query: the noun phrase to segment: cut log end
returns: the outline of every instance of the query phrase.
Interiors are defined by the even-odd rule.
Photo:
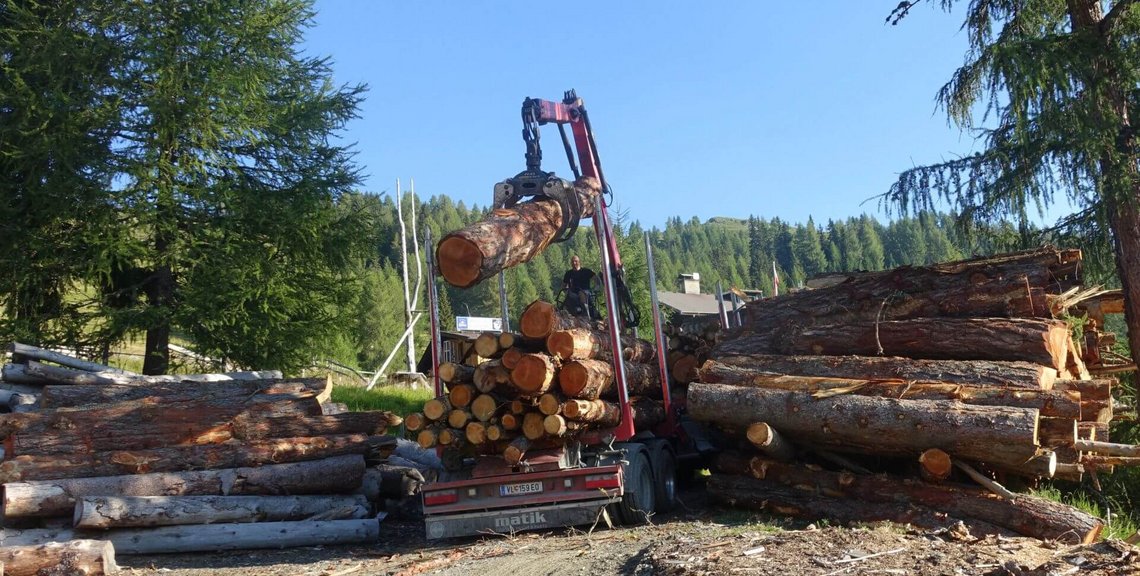
[[[945,451],[935,448],[923,451],[918,460],[920,465],[922,478],[930,482],[940,482],[946,480],[951,474],[953,468],[951,457]]]
[[[436,256],[440,273],[449,284],[462,288],[468,288],[478,281],[483,264],[484,256],[477,245],[473,242],[465,238],[457,236],[448,236],[439,243]]]

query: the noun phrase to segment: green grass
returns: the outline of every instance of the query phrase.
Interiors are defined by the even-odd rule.
[[[1106,519],[1106,515],[1098,504],[1090,499],[1086,494],[1079,492],[1063,493],[1055,487],[1049,487],[1032,491],[1033,495],[1070,505],[1089,514],[1105,520],[1106,529],[1100,537],[1123,539],[1137,533],[1138,526],[1134,518],[1129,515],[1130,510],[1122,507],[1117,511],[1112,511],[1111,517]]]
[[[402,387],[378,387],[369,391],[361,387],[345,386],[338,386],[333,388],[332,401],[346,404],[353,411],[378,410],[387,410],[404,417],[409,413],[421,411],[424,403],[433,397],[431,389],[421,389],[415,390]]]

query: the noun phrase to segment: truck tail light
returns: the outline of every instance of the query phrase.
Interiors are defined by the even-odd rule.
[[[620,487],[620,481],[617,474],[605,474],[603,475],[588,475],[585,479],[585,487],[588,489],[615,489]]]
[[[458,501],[458,495],[456,490],[446,490],[424,494],[424,506],[434,506],[454,503]]]

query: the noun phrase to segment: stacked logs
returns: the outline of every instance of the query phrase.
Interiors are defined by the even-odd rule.
[[[349,412],[329,402],[332,381],[324,378],[285,379],[278,373],[248,373],[147,377],[79,360],[55,352],[13,344],[13,362],[4,368],[3,391],[35,397],[19,410],[0,415],[0,434],[4,452],[0,466],[3,512],[0,546],[8,573],[31,573],[54,566],[60,557],[78,558],[89,574],[112,568],[114,555],[313,545],[369,541],[378,538],[379,524],[373,505],[386,495],[382,486],[402,471],[381,469],[396,442],[385,430],[402,422],[399,417],[385,411]]]
[[[1112,379],[1091,379],[1067,324],[1060,320],[1079,290],[1080,251],[1048,248],[937,265],[849,275],[840,283],[747,304],[747,323],[714,347],[688,392],[689,416],[716,425],[752,454],[728,454],[717,464],[726,475],[714,477],[710,492],[738,504],[751,504],[790,514],[865,521],[886,519],[940,527],[955,519],[967,520],[984,532],[1003,529],[1044,538],[1076,535],[1083,542],[1097,537],[1100,521],[1071,509],[1007,491],[1001,484],[1032,484],[1042,479],[1080,480],[1084,474],[1138,462],[1139,448],[1107,442],[1112,413]],[[957,485],[954,480],[986,485],[988,492]]]
[[[600,326],[557,310],[553,304],[539,300],[530,304],[519,319],[520,334],[484,332],[475,341],[467,364],[447,363],[440,366],[439,375],[446,385],[446,395],[425,402],[422,412],[411,414],[404,419],[406,430],[423,448],[443,447],[444,465],[456,469],[465,458],[483,455],[500,455],[512,466],[520,464],[529,454],[579,441],[590,431],[603,431],[617,426],[622,418],[612,364],[613,352],[608,335]],[[634,422],[638,428],[652,426],[664,420],[659,371],[653,343],[623,336],[621,344]]]

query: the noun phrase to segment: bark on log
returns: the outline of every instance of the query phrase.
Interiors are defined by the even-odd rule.
[[[713,352],[712,357],[734,354],[750,354],[881,355],[940,360],[1009,360],[1034,362],[1063,372],[1067,364],[1068,326],[1062,321],[1030,319],[986,318],[918,318],[907,320],[824,325],[807,328],[792,327],[783,330],[763,331],[724,341]]]
[[[12,370],[11,376],[19,380],[49,384],[94,385],[147,385],[163,383],[193,382],[198,383],[255,380],[280,380],[284,377],[280,371],[245,371],[220,373],[163,375],[153,375],[147,376],[128,373],[102,372],[89,372],[78,369],[55,367],[30,360],[20,371]],[[10,372],[6,365],[4,375],[5,379],[9,378]]]
[[[365,519],[196,525],[116,530],[105,533],[119,553],[137,555],[259,549],[272,549],[349,544],[376,543],[379,539],[379,522],[376,518]]]
[[[939,511],[907,503],[868,503],[853,499],[824,497],[791,488],[777,483],[737,475],[715,474],[708,480],[706,489],[711,499],[724,504],[734,509],[745,508],[783,515],[816,520],[826,519],[842,524],[887,521],[930,529],[949,528],[961,520],[966,523],[972,535],[977,536],[996,534],[1006,535],[1013,533],[984,522],[950,517]]]
[[[1134,445],[1095,441],[1091,440],[1077,440],[1073,446],[1077,451],[1094,453],[1098,455],[1111,456],[1140,457],[1140,446]]]
[[[507,463],[513,466],[518,464],[523,458],[531,443],[527,437],[523,436],[519,436],[512,440],[504,450],[503,456]]]
[[[72,514],[77,498],[111,494],[122,496],[241,495],[316,494],[350,492],[361,483],[365,466],[364,457],[353,455],[308,462],[269,465],[258,467],[172,473],[156,473],[135,475],[9,483],[4,485],[3,510],[5,517],[46,517]]]
[[[0,415],[0,437],[8,436],[7,451],[8,455],[65,454],[77,451],[142,450],[166,446],[211,443],[227,440],[232,436],[229,425],[240,416],[247,415],[262,418],[289,416],[320,416],[321,407],[312,393],[299,394],[257,395],[244,402],[237,402],[230,398],[188,400],[184,402],[170,402],[160,397],[93,407],[65,408],[28,413]]]
[[[582,359],[597,359],[611,362],[613,357],[610,340],[608,333],[586,328],[572,328],[574,329],[554,331],[546,338],[546,348],[553,355],[563,360]],[[648,341],[622,335],[621,342],[623,359],[630,362],[647,363],[656,358],[655,345]]]
[[[1045,293],[1058,293],[1078,285],[1079,253],[1059,250],[1050,247],[1029,252],[918,267],[905,266],[887,271],[853,274],[841,284],[815,290],[807,290],[751,302],[745,306],[745,331],[770,332],[776,336],[792,325],[811,326],[897,320],[924,317],[1052,317]]]
[[[579,422],[587,423],[596,428],[601,428],[617,426],[620,422],[621,412],[619,404],[614,403],[603,400],[584,400],[570,399],[563,404],[563,414],[567,419]],[[638,397],[630,400],[634,423],[637,428],[647,428],[655,425],[663,421],[665,416],[662,403],[648,398]]]
[[[796,453],[795,447],[766,422],[756,422],[748,426],[745,437],[760,451],[775,459],[783,461],[794,460]]]
[[[324,378],[311,378],[290,380],[257,380],[210,382],[203,383],[191,382],[168,382],[143,385],[76,386],[64,385],[48,385],[43,388],[43,408],[66,408],[140,400],[153,397],[162,397],[167,402],[181,402],[199,400],[205,398],[238,398],[243,401],[254,396],[276,394],[299,394],[308,391],[318,394],[324,391],[328,381]]]
[[[445,236],[440,241],[436,250],[436,260],[440,273],[448,283],[461,288],[467,288],[510,267],[529,261],[543,251],[552,240],[566,218],[559,203],[549,198],[542,198],[521,203],[511,208],[497,208],[482,220]],[[597,179],[584,177],[573,183],[573,192],[577,194],[583,219],[592,215],[594,198],[601,192]]]
[[[1111,389],[1119,382],[1114,378],[1100,378],[1102,379],[1084,380],[1057,380],[1054,385],[1055,389],[1075,391],[1081,393],[1081,400],[1097,400],[1106,401],[1111,399]]]
[[[1077,423],[1075,419],[1067,418],[1050,418],[1042,417],[1039,421],[1038,438],[1039,444],[1044,447],[1053,448],[1058,447],[1073,446],[1077,439]]]
[[[479,364],[474,370],[473,383],[478,391],[484,393],[489,393],[500,390],[505,390],[507,384],[511,382],[510,374],[502,364],[501,359],[496,359]]]
[[[552,332],[577,328],[591,328],[592,324],[586,319],[558,311],[553,304],[542,300],[536,300],[525,308],[520,318],[520,330],[525,337],[545,341]]]
[[[986,386],[1050,390],[1057,379],[1057,370],[1029,362],[937,360],[918,360],[907,358],[871,356],[796,356],[756,354],[713,357],[718,364],[775,374],[790,374],[805,376],[865,379],[898,379],[910,381],[936,381]]]
[[[13,545],[0,548],[0,566],[3,566],[2,574],[10,576],[35,576],[43,574],[91,575],[112,574],[119,572],[115,559],[115,546],[109,541],[81,539],[67,542],[54,542],[25,546]]]
[[[444,382],[451,383],[466,383],[471,382],[474,371],[474,367],[456,363],[448,362],[440,364],[439,371],[439,376]]]
[[[522,396],[537,397],[549,390],[554,381],[555,376],[558,370],[558,366],[552,357],[544,353],[529,353],[520,358],[516,367],[510,374],[512,383]]]
[[[824,496],[849,498],[871,503],[888,503],[903,500],[916,505],[929,507],[960,518],[974,518],[1043,540],[1060,540],[1072,544],[1086,544],[1096,540],[1103,528],[1100,520],[1073,507],[1030,495],[1017,495],[1013,500],[1006,500],[988,492],[951,484],[933,485],[883,474],[861,475],[823,470],[818,467],[784,463],[757,457],[750,462],[751,473],[757,479],[773,481]]]
[[[108,496],[86,497],[76,503],[73,526],[80,529],[99,529],[228,523],[358,519],[369,517],[370,505],[365,495],[329,495],[325,496],[191,496],[121,497]]]
[[[998,471],[1032,479],[1045,478],[1053,478],[1056,474],[1058,466],[1058,458],[1056,452],[1052,450],[1042,450],[1039,454],[1022,465],[1016,466],[997,466],[990,464],[986,464],[990,467]]]
[[[371,436],[385,435],[387,429],[399,426],[403,420],[392,412],[376,410],[317,416],[291,416],[269,417],[253,414],[239,415],[229,427],[234,439],[246,441],[255,441],[273,438],[309,437],[349,434],[363,434]]]
[[[850,394],[917,400],[955,400],[974,405],[1006,406],[1038,409],[1042,416],[1076,418],[1081,415],[1082,407],[1080,395],[1073,391],[1010,388],[925,381],[824,377],[766,373],[743,367],[724,364],[711,359],[701,368],[701,382],[818,393],[818,396]]]
[[[245,443],[231,441],[224,444],[159,448],[147,450],[62,454],[42,456],[17,456],[0,462],[0,483],[41,480],[65,479],[210,469],[236,468],[317,460],[339,456],[357,454],[375,462],[395,448],[395,439],[388,436],[369,436],[362,433],[329,436],[285,438]]]
[[[601,398],[613,399],[617,397],[617,392],[614,386],[614,373],[612,365],[608,362],[594,359],[572,360],[564,364],[558,372],[559,386],[563,394],[571,398],[590,400]],[[662,394],[658,367],[653,364],[641,364],[630,362],[625,364],[627,390],[631,396],[647,396],[660,398]]]
[[[690,385],[687,399],[689,414],[693,419],[742,429],[757,421],[767,422],[788,437],[839,451],[911,457],[928,448],[941,448],[955,457],[1014,465],[1022,464],[1037,453],[1036,437],[1038,414],[1036,410],[993,406],[973,406],[938,400],[907,400],[849,395],[838,398],[815,399],[809,393],[698,383]]]

